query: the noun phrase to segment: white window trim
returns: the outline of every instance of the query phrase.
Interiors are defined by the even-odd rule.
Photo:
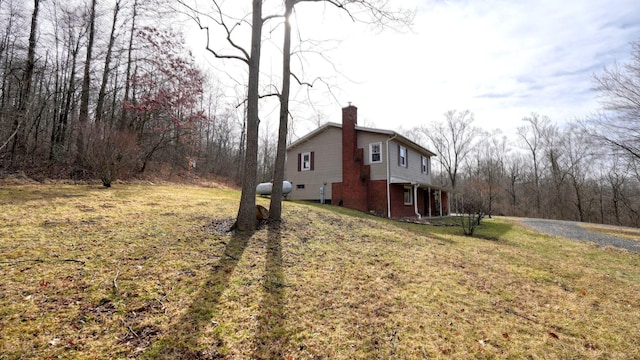
[[[405,205],[413,205],[413,200],[414,196],[413,191],[414,191],[412,186],[404,186],[403,197],[404,206]],[[409,198],[409,202],[405,201],[407,200],[404,195],[406,190],[409,190],[410,197]]]
[[[377,142],[375,143],[370,143],[369,146],[369,162],[372,163],[382,163],[382,142]],[[375,146],[376,144],[379,148],[379,152],[377,153],[379,156],[379,160],[375,161],[373,159],[373,146]]]
[[[311,169],[311,154],[310,152],[306,152],[301,154],[301,171],[310,171]],[[307,156],[308,160],[305,164],[305,156]],[[305,166],[306,164],[306,168]]]
[[[429,173],[429,158],[426,156],[422,156],[421,165],[422,173],[428,175]]]
[[[406,147],[401,145],[400,144],[399,151],[399,157],[401,160],[399,166],[404,167],[408,167],[408,151]],[[402,151],[404,148],[404,158],[402,155]],[[404,160],[404,163],[402,163],[402,160]]]

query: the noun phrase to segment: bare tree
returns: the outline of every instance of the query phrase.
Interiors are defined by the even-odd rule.
[[[105,63],[102,76],[102,80],[97,100],[95,117],[96,123],[100,123],[103,115],[103,109],[105,100],[107,83],[108,83],[111,69],[111,61],[116,35],[117,20],[120,9],[120,4],[121,0],[116,0],[113,11],[112,25],[105,59]]]
[[[535,203],[536,215],[541,215],[541,191],[540,187],[541,173],[541,164],[544,144],[547,134],[547,130],[550,125],[550,119],[545,116],[541,116],[533,112],[530,116],[521,119],[528,124],[517,128],[518,135],[524,142],[523,148],[530,152],[533,169],[533,189],[535,196]]]
[[[36,40],[38,24],[38,16],[40,0],[34,0],[34,7],[33,11],[30,30],[28,52],[22,79],[22,88],[18,102],[18,112],[15,118],[10,138],[13,138],[11,153],[11,163],[14,160],[18,146],[22,141],[20,134],[20,128],[27,120],[27,109],[31,94],[32,81],[35,65],[35,60]]]
[[[132,57],[133,51],[133,47],[135,35],[136,24],[136,20],[138,12],[138,0],[134,0],[132,6],[131,25],[129,34],[129,38],[127,50],[127,57],[125,77],[125,85],[123,103],[128,103],[130,99],[131,78],[133,62]],[[131,126],[129,121],[127,109],[124,107],[120,119],[119,126],[120,130],[124,130]]]
[[[84,71],[81,94],[81,98],[78,122],[77,149],[76,164],[81,167],[83,166],[83,158],[85,150],[85,144],[84,139],[86,127],[89,120],[89,108],[90,76],[92,53],[95,35],[95,26],[96,0],[91,0],[91,6],[89,10],[88,37],[88,41],[86,51],[86,57],[84,65]]]
[[[458,173],[463,162],[470,153],[475,145],[476,136],[481,132],[478,128],[473,126],[474,118],[473,114],[468,110],[460,112],[454,110],[450,110],[444,114],[445,118],[444,122],[433,122],[430,126],[421,128],[421,131],[431,144],[437,156],[437,160],[442,166],[448,175],[448,179],[452,188],[456,189]]]
[[[490,218],[493,214],[497,203],[502,194],[502,190],[501,183],[503,182],[505,171],[505,160],[509,150],[507,146],[507,141],[505,136],[500,136],[499,131],[482,137],[476,147],[472,158],[467,160],[468,175],[465,184],[465,200],[470,193],[476,193],[471,198],[477,198],[481,199],[480,203],[484,204],[483,212]]]
[[[575,197],[574,202],[577,213],[577,219],[580,221],[588,221],[588,211],[589,197],[593,195],[590,191],[586,191],[589,180],[589,171],[592,167],[594,153],[593,152],[594,147],[587,133],[577,124],[573,124],[564,131],[564,139],[563,143],[564,149],[567,159],[567,173],[571,181]]]
[[[590,134],[611,147],[639,160],[640,158],[640,127],[637,123],[640,119],[640,39],[631,44],[632,49],[630,62],[622,65],[617,64],[609,68],[605,68],[601,74],[594,75],[595,87],[600,94],[600,98],[605,112],[596,116],[591,123],[596,127]]]
[[[279,96],[280,100],[279,126],[275,160],[271,200],[269,210],[269,218],[273,220],[281,220],[284,175],[289,113],[289,105],[291,70],[291,26],[290,19],[296,0],[285,0],[284,26],[282,83],[281,92]]]

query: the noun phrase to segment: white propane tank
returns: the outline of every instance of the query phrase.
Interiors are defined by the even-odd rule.
[[[271,195],[272,191],[272,186],[274,185],[270,182],[266,182],[268,183],[261,183],[257,185],[256,189],[256,193],[259,195],[265,196],[267,195]],[[289,194],[292,190],[292,185],[289,181],[284,181],[283,184],[283,195],[285,195]]]

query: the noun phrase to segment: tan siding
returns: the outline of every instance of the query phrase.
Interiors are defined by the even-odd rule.
[[[292,148],[287,151],[287,158],[285,172],[285,178],[292,183],[293,189],[290,195],[291,199],[304,200],[320,200],[320,189],[326,181],[325,192],[325,199],[331,199],[331,182],[342,182],[342,149],[341,145],[342,137],[340,128],[330,127],[329,128],[311,139]],[[298,171],[298,153],[314,152],[314,170],[306,171]],[[302,184],[304,185],[304,189],[296,188]]]
[[[391,176],[404,179],[410,182],[414,181],[425,184],[431,184],[430,174],[423,174],[421,170],[421,160],[422,154],[404,144],[400,144],[392,140],[389,145],[390,155],[390,168]],[[398,165],[398,144],[407,148],[408,157],[407,161],[408,167],[402,167]]]
[[[388,135],[359,131],[358,134],[358,147],[364,149],[364,160],[366,165],[371,165],[370,169],[371,171],[371,180],[386,180],[387,175],[386,171],[386,141],[389,137]],[[369,144],[378,143],[379,141],[382,145],[382,163],[370,163],[370,153]]]

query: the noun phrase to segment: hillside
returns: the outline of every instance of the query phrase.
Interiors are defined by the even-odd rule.
[[[237,209],[239,193],[235,190],[173,185],[117,185],[113,187],[58,185],[11,185],[0,189],[0,359],[55,358],[245,359],[534,358],[628,359],[640,357],[640,254],[537,234],[506,218],[485,221],[474,238],[464,237],[459,227],[400,223],[334,207],[288,202],[284,204],[285,221],[279,226],[265,225],[253,234],[226,234]]]

